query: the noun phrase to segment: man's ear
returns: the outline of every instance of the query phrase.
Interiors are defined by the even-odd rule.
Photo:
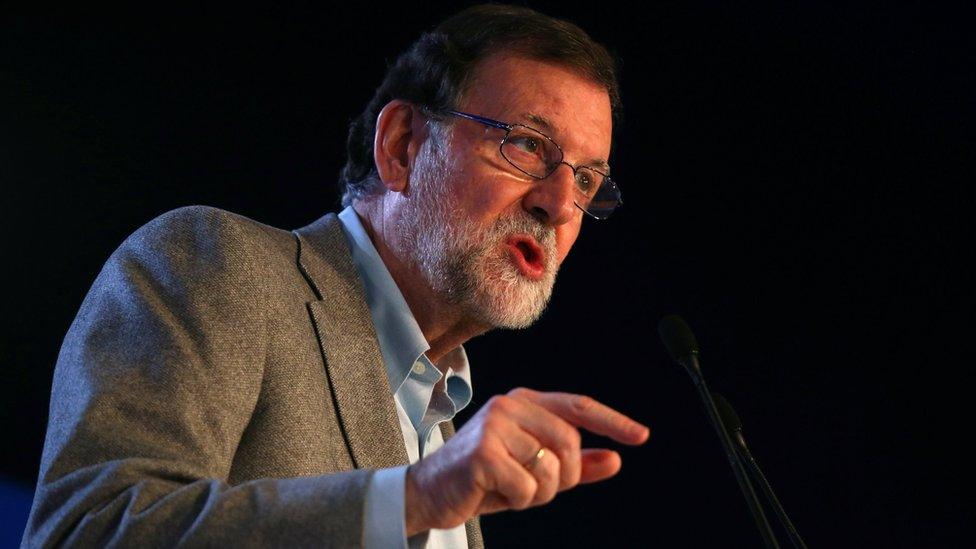
[[[374,138],[374,160],[380,179],[388,190],[396,192],[404,192],[407,188],[415,157],[422,143],[427,137],[426,120],[419,107],[405,101],[396,99],[385,105],[378,116]]]

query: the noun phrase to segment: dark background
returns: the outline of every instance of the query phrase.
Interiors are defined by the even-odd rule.
[[[673,311],[684,315],[699,336],[707,378],[737,407],[753,450],[809,546],[972,546],[974,504],[968,472],[972,459],[971,365],[974,137],[974,48],[964,13],[922,2],[900,5],[808,2],[769,4],[671,2],[637,9],[607,2],[583,6],[540,2],[532,6],[579,23],[621,57],[625,113],[611,161],[626,198],[622,211],[605,224],[589,220],[562,271],[550,309],[538,325],[524,332],[497,332],[469,342],[476,394],[470,412],[494,394],[518,385],[590,394],[652,425],[652,439],[644,447],[622,449],[624,467],[617,479],[562,494],[547,508],[483,517],[486,539],[494,546],[758,546],[760,542],[687,374],[670,362],[655,333],[658,318]],[[180,13],[5,15],[0,18],[0,168],[5,288],[0,345],[4,373],[1,425],[8,446],[0,455],[6,544],[19,540],[43,445],[52,372],[61,340],[100,265],[127,234],[162,212],[191,203],[218,206],[282,228],[297,228],[338,207],[335,179],[342,164],[346,123],[362,109],[388,65],[414,38],[460,5],[438,1],[421,6],[240,9],[198,8]]]

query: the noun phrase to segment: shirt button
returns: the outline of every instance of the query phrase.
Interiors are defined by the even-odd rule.
[[[425,373],[426,369],[426,366],[421,362],[419,361],[414,363],[412,370],[415,374],[421,375]]]

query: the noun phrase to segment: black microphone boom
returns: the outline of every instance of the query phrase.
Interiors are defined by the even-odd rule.
[[[766,517],[730,438],[723,425],[715,404],[703,378],[698,360],[698,344],[691,330],[683,319],[676,315],[669,315],[661,319],[658,329],[662,341],[674,360],[683,366],[688,372],[695,384],[710,420],[719,438],[743,495],[767,548],[780,548]]]
[[[807,549],[805,544],[780,503],[771,486],[748,447],[744,438],[741,420],[727,400],[720,393],[712,393],[713,398],[722,421],[729,435],[736,442],[736,449],[742,461],[746,462],[755,480],[759,485],[769,504],[773,509],[783,527],[789,536],[794,546],[799,549]]]

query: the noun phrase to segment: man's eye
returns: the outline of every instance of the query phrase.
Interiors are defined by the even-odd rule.
[[[537,138],[530,136],[514,136],[508,141],[520,151],[531,154],[538,154],[543,148],[541,141]]]
[[[596,190],[596,182],[593,174],[589,173],[585,170],[579,170],[576,176],[577,187],[587,196],[591,196]]]

